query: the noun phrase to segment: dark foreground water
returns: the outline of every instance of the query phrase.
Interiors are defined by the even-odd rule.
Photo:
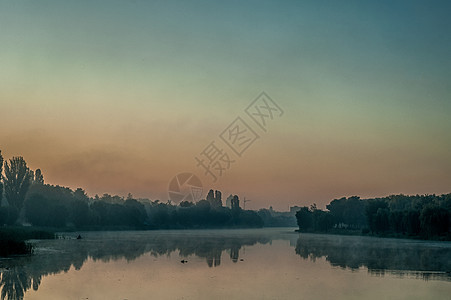
[[[1,281],[0,286],[2,299],[138,299],[451,299],[451,243],[431,242],[346,236],[299,234],[293,232],[294,228],[270,229],[158,231],[134,232],[97,232],[81,233],[84,239],[74,240],[75,234],[63,234],[68,240],[34,241],[36,249],[34,256],[0,260]]]

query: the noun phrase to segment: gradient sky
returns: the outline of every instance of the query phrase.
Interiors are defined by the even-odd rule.
[[[285,210],[291,205],[305,205],[315,202],[321,207],[334,198],[355,195],[370,197],[399,193],[412,194],[451,193],[451,4],[447,1],[208,1],[0,1],[0,148],[6,160],[21,154],[32,169],[41,168],[47,183],[86,188],[89,195],[108,193],[166,200],[169,180],[180,172],[194,172],[202,181],[205,189],[218,188],[226,195],[234,193],[252,200],[246,207],[254,209],[271,205],[276,209]],[[197,167],[194,158],[238,116],[245,116],[244,110],[264,90],[286,113],[271,123],[267,132],[257,131],[261,136],[215,184]]]

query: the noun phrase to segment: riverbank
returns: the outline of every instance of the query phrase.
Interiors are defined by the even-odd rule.
[[[55,233],[47,230],[43,230],[39,228],[31,227],[2,227],[0,230],[0,257],[7,257],[17,255],[23,255],[32,254],[33,250],[33,245],[27,240],[38,239],[55,239]]]

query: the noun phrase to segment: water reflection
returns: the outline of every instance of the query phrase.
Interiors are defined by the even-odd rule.
[[[1,299],[22,299],[29,289],[38,290],[43,277],[68,271],[72,268],[80,270],[88,259],[107,263],[122,259],[132,261],[144,255],[150,255],[156,258],[166,256],[180,260],[188,260],[191,265],[193,257],[202,258],[208,267],[216,267],[221,265],[221,260],[225,258],[235,263],[239,262],[244,247],[260,244],[270,246],[275,239],[288,241],[283,254],[278,250],[271,248],[274,255],[297,255],[306,260],[314,261],[319,258],[323,258],[333,266],[354,271],[365,267],[371,275],[382,276],[387,273],[418,278],[451,281],[451,244],[414,241],[306,234],[299,235],[287,230],[261,230],[172,231],[113,233],[87,233],[82,240],[71,239],[36,242],[36,253],[32,256],[4,260],[0,260],[0,277]],[[262,252],[251,252],[264,264],[267,259]]]
[[[449,243],[440,243],[404,240],[371,238],[364,237],[301,234],[298,239],[295,250],[298,255],[305,259],[314,260],[324,257],[332,266],[354,270],[365,267],[371,275],[383,276],[387,273],[393,274],[401,277],[405,276],[424,279],[424,280],[435,279],[451,281],[451,251]]]
[[[212,234],[206,230],[204,234],[198,232],[188,231],[186,232],[162,232],[125,234],[127,233],[108,233],[104,234],[96,233],[87,234],[87,238],[79,240],[72,238],[49,242],[43,241],[36,244],[36,255],[5,260],[0,260],[0,277],[1,299],[22,299],[26,291],[30,289],[37,290],[43,277],[50,275],[69,271],[72,265],[76,270],[80,270],[85,262],[90,258],[95,261],[109,262],[121,259],[132,261],[145,254],[156,257],[167,256],[174,252],[182,258],[187,258],[192,255],[204,259],[209,267],[215,267],[220,266],[223,252],[227,252],[231,260],[235,263],[239,260],[240,249],[245,246],[251,246],[257,243],[265,244],[271,242],[272,238],[269,234],[231,234],[225,231]]]

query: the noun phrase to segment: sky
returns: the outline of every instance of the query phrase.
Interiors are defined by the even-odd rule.
[[[272,206],[278,210],[287,210],[289,206],[317,204],[321,208],[334,199],[346,196],[377,197],[393,194],[441,194],[451,192],[451,18],[451,4],[446,1],[251,1],[0,1],[0,149],[5,159],[22,155],[31,169],[41,168],[46,183],[85,189],[90,196],[106,193],[167,200],[169,181],[179,173],[193,173],[202,183],[204,196],[210,188],[247,198],[246,208],[255,209]],[[239,157],[221,138],[238,117],[251,129],[257,137]],[[265,131],[245,111],[263,91],[280,109],[266,123]],[[203,157],[212,141],[225,158],[233,162],[215,180],[195,159]]]

